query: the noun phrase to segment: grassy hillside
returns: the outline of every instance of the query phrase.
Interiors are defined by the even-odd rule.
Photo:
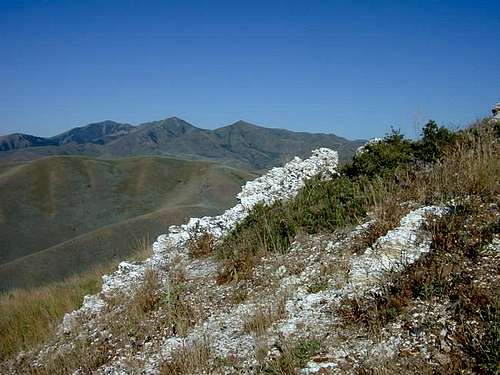
[[[2,252],[0,256],[0,289],[16,286],[30,286],[67,276],[101,262],[124,255],[134,241],[145,236],[154,237],[166,231],[169,225],[180,223],[188,217],[216,213],[233,204],[235,194],[251,175],[242,171],[205,162],[194,162],[158,157],[147,157],[116,160],[99,160],[72,156],[68,157],[56,156],[21,164],[11,164],[0,169],[0,236],[2,240]]]
[[[116,262],[113,261],[90,269],[86,271],[57,282],[44,286],[26,289],[17,289],[4,294],[0,294],[0,330],[4,336],[0,346],[0,359],[21,349],[32,347],[41,342],[52,333],[66,312],[71,311],[80,306],[85,295],[96,293],[101,289],[101,276],[113,271],[116,267]],[[151,252],[150,241],[142,240],[126,247],[131,253],[127,260],[142,260],[148,257]]]

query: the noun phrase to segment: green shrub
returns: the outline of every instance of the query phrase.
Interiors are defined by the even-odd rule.
[[[335,178],[333,180],[323,181],[319,175],[308,182],[290,205],[294,216],[295,225],[304,229],[309,233],[316,233],[327,230],[331,231],[343,226],[359,222],[366,214],[364,197],[358,185],[349,178],[344,176]]]
[[[457,136],[456,134],[444,127],[440,127],[432,120],[430,120],[423,129],[422,134],[422,139],[419,141],[414,143],[415,158],[425,162],[434,162],[443,156],[448,147],[455,143]]]
[[[371,178],[378,176],[386,176],[392,174],[399,167],[406,167],[409,163],[413,162],[415,158],[411,142],[404,139],[404,136],[398,131],[392,129],[391,133],[386,136],[382,142],[367,145],[364,152],[354,157],[352,164],[345,165],[342,169],[342,173],[349,177],[357,177],[364,176]]]
[[[418,162],[432,163],[443,157],[445,152],[451,145],[455,144],[458,138],[457,134],[444,127],[439,127],[435,121],[431,120],[425,125],[422,131],[422,138],[418,141],[412,141],[404,139],[404,136],[398,131],[393,129],[382,141],[374,144],[367,145],[364,152],[354,157],[353,162],[344,166],[342,170],[343,174],[350,177],[357,177],[364,176],[370,178],[377,176],[385,177],[394,174],[399,168],[407,169]]]

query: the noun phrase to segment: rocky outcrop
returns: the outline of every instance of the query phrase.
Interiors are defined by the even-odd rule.
[[[377,138],[377,137],[371,139],[363,145],[356,150],[355,155],[356,156],[358,156],[362,154],[366,151],[367,146],[373,145],[384,141],[383,140],[382,138]]]
[[[116,272],[110,275],[103,276],[102,292],[97,295],[85,296],[82,308],[65,316],[62,327],[65,332],[71,331],[73,324],[83,314],[98,314],[106,305],[103,298],[117,290],[122,291],[134,287],[143,276],[146,269],[165,269],[174,258],[187,257],[187,250],[186,243],[193,234],[200,233],[208,233],[216,240],[228,233],[247,216],[256,203],[271,204],[278,200],[290,199],[296,195],[307,179],[321,173],[326,177],[331,176],[337,173],[338,153],[330,149],[322,148],[312,152],[311,158],[303,160],[297,157],[282,167],[272,169],[267,174],[246,183],[237,197],[239,201],[237,205],[218,216],[213,217],[191,218],[188,223],[180,226],[171,226],[167,234],[161,235],[153,245],[153,256],[142,263],[136,264],[125,262],[120,263]]]
[[[493,118],[493,119],[498,120],[500,120],[500,103],[498,103],[492,108]]]

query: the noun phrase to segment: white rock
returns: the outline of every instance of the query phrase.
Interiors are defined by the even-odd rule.
[[[383,139],[381,138],[372,138],[362,146],[357,149],[355,153],[356,156],[358,156],[362,154],[366,151],[367,146],[383,142]]]
[[[274,168],[264,175],[246,183],[241,192],[237,196],[239,203],[235,206],[227,210],[221,215],[213,217],[191,218],[187,224],[169,227],[168,233],[160,235],[152,246],[153,255],[144,262],[136,264],[125,262],[120,263],[118,270],[111,274],[103,276],[102,294],[106,295],[118,290],[124,291],[135,287],[147,268],[152,268],[163,272],[175,258],[187,256],[187,250],[186,243],[194,231],[210,233],[217,240],[228,234],[240,222],[246,218],[253,207],[258,203],[271,204],[279,200],[286,200],[294,197],[309,178],[321,173],[327,178],[337,174],[338,158],[338,152],[325,148],[321,148],[313,151],[310,158],[303,160],[297,157],[288,163],[284,167]],[[63,322],[63,329],[66,333],[71,329],[72,321],[82,314],[89,313],[94,314],[100,312],[105,303],[99,295],[86,296],[84,304],[81,309],[65,315]]]
[[[493,119],[496,120],[500,120],[500,103],[498,103],[493,107],[492,111],[493,115]]]

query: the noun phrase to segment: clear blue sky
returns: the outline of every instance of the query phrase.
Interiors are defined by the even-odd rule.
[[[382,136],[391,126],[400,127],[409,137],[415,134],[415,126],[431,118],[454,128],[489,113],[491,106],[500,99],[500,4],[496,1],[254,1],[91,1],[0,1],[0,134],[20,132],[49,136],[76,126],[107,119],[135,124],[176,115],[203,128],[215,128],[242,119],[262,125],[303,131],[330,132],[351,138]]]

